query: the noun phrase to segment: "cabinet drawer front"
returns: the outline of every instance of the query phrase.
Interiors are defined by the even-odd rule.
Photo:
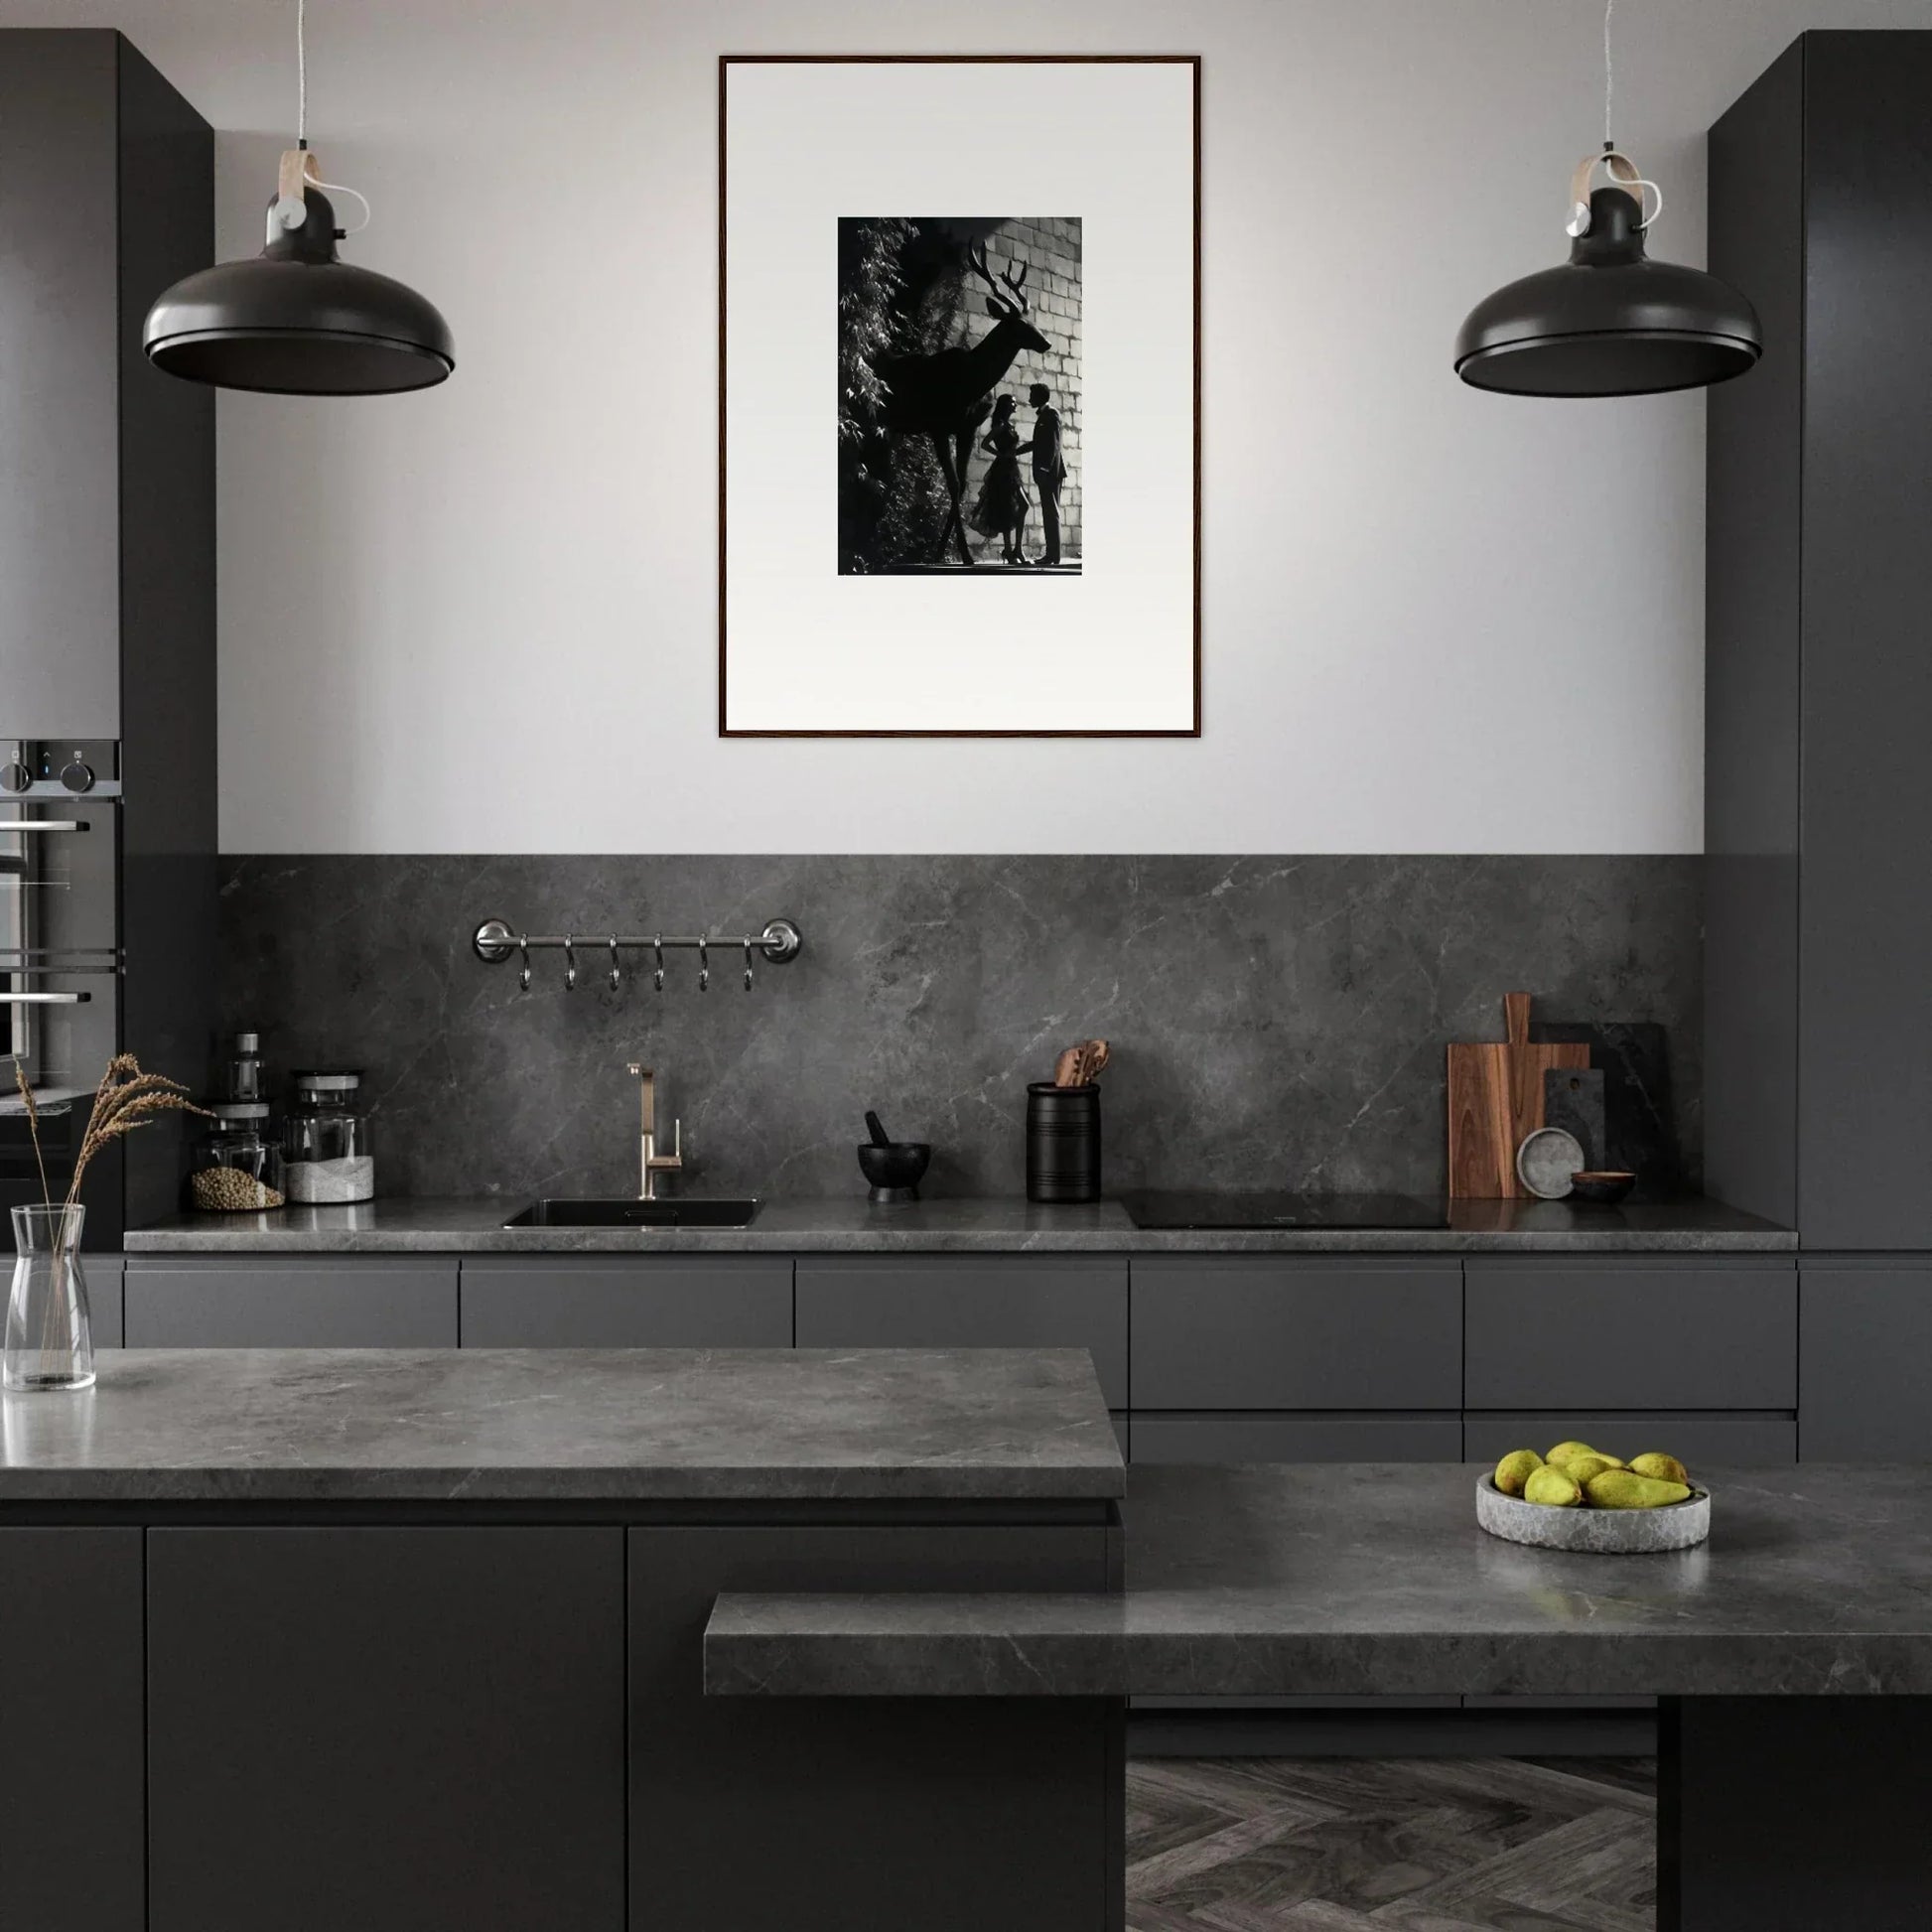
[[[1386,1265],[1327,1260],[1135,1258],[1132,1268],[1134,1410],[1436,1410],[1461,1407],[1462,1283],[1457,1262]]]
[[[1797,1401],[1796,1273],[1790,1266],[1682,1264],[1653,1260],[1626,1265],[1470,1261],[1466,1270],[1466,1405],[1473,1409],[1564,1410],[1661,1410],[1791,1409]]]
[[[96,1347],[120,1347],[123,1343],[123,1290],[124,1260],[118,1256],[82,1255],[82,1269],[87,1286],[93,1339]]]
[[[456,1257],[418,1260],[376,1257],[301,1263],[266,1256],[244,1260],[151,1261],[130,1258],[124,1285],[124,1331],[128,1347],[454,1347],[458,1339],[458,1265]]]
[[[1802,1269],[1803,1453],[1807,1461],[1932,1461],[1932,1434],[1924,1421],[1932,1404],[1932,1267],[1848,1263]]]
[[[1126,1262],[1117,1258],[1032,1260],[931,1257],[914,1260],[798,1260],[795,1277],[796,1340],[799,1347],[1081,1347],[1090,1352],[1109,1408],[1128,1408],[1128,1303]]]
[[[792,1270],[789,1258],[692,1258],[614,1262],[466,1260],[461,1280],[462,1341],[466,1347],[790,1347],[792,1339]]]
[[[1791,1415],[1561,1412],[1469,1413],[1463,1421],[1464,1454],[1470,1462],[1492,1463],[1514,1449],[1529,1448],[1543,1453],[1561,1441],[1583,1441],[1624,1458],[1655,1449],[1677,1455],[1696,1472],[1703,1466],[1788,1465],[1797,1459],[1797,1424]]]
[[[446,1525],[430,1528],[162,1528],[150,1532],[148,1562],[149,1932],[254,1932],[355,1927],[357,1932],[523,1932],[538,1926],[621,1932],[624,1919],[625,1590],[621,1529]]]
[[[1142,1464],[1176,1463],[1415,1461],[1453,1462],[1462,1459],[1462,1429],[1459,1415],[1424,1416],[1381,1415],[1329,1417],[1291,1414],[1136,1415],[1132,1425],[1132,1461]]]

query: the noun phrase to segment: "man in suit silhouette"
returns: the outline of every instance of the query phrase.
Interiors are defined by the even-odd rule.
[[[1044,529],[1044,551],[1039,562],[1044,566],[1057,566],[1060,562],[1060,490],[1067,472],[1063,454],[1060,416],[1050,403],[1050,390],[1044,383],[1034,383],[1030,390],[1030,402],[1036,412],[1031,448],[1033,472],[1038,493]]]

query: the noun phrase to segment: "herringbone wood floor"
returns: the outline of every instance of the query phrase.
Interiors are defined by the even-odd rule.
[[[1655,1879],[1654,1766],[1649,1760],[1143,1758],[1128,1766],[1128,1922],[1131,1932],[1653,1932]]]

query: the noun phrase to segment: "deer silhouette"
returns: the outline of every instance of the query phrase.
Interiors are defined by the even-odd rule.
[[[888,393],[884,421],[893,431],[929,436],[935,448],[949,493],[949,512],[931,561],[943,561],[949,539],[956,542],[962,564],[975,564],[964,530],[961,509],[970,456],[979,431],[990,415],[992,390],[1023,351],[1046,352],[1050,344],[1028,317],[1025,261],[995,279],[984,243],[966,249],[963,263],[993,291],[984,299],[987,312],[997,324],[978,344],[954,345],[934,352],[881,359],[878,371]]]

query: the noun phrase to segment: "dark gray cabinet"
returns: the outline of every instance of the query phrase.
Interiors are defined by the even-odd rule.
[[[1655,1449],[1676,1454],[1693,1466],[1782,1465],[1798,1460],[1798,1423],[1791,1414],[1687,1412],[1544,1411],[1468,1412],[1463,1423],[1464,1459],[1490,1463],[1514,1449],[1531,1448],[1542,1453],[1561,1441],[1583,1441],[1624,1458]]]
[[[625,1707],[623,1534],[618,1527],[165,1528],[149,1532],[148,1649],[150,1871],[148,1932],[512,1932],[539,1926],[621,1932],[624,1924]],[[90,1773],[69,1788],[68,1801],[93,1788]]]
[[[669,1256],[660,1258],[480,1257],[465,1259],[461,1277],[461,1336],[463,1345],[477,1347],[789,1347],[792,1342],[792,1262],[785,1256]]]
[[[124,1334],[128,1347],[438,1347],[458,1344],[458,1264],[456,1256],[317,1258],[253,1257],[177,1260],[131,1256],[124,1281]]]
[[[0,1659],[4,1659],[6,1745],[0,1756],[0,1921],[33,1932],[145,1932],[143,1603],[143,1533],[137,1528],[0,1528]]]
[[[1462,1400],[1461,1271],[1457,1261],[1329,1258],[1135,1256],[1132,1266],[1133,1410],[1459,1410]]]
[[[1470,1257],[1465,1269],[1466,1342],[1465,1405],[1471,1410],[1791,1410],[1797,1403],[1797,1276],[1790,1264],[1661,1258],[1581,1262],[1546,1256],[1514,1258]]]
[[[1397,1413],[1334,1415],[1224,1412],[1208,1414],[1140,1413],[1133,1422],[1133,1460],[1140,1463],[1231,1463],[1255,1461],[1457,1461],[1463,1458],[1461,1414],[1414,1416]]]
[[[1118,1925],[1124,1850],[1095,1861],[1093,1846],[1122,1840],[1119,1717],[1097,1699],[846,1699],[834,1726],[805,1700],[703,1697],[702,1632],[720,1590],[1100,1590],[1112,1587],[1105,1529],[937,1526],[894,1528],[634,1528],[628,1536],[631,1932],[731,1927],[731,1932],[852,1932],[852,1928],[981,1928],[1030,1932]],[[934,1778],[945,1783],[944,1804],[933,1803]]]
[[[0,614],[0,736],[109,740],[167,734],[170,723],[138,715],[153,674],[145,652],[183,622],[199,633],[188,656],[164,652],[164,665],[212,690],[213,395],[151,369],[140,348],[141,319],[168,282],[213,259],[212,132],[123,37],[109,30],[12,30],[0,35],[0,125],[8,130],[0,196],[9,270],[0,280],[0,337],[11,345],[0,379],[0,577],[9,589]],[[169,743],[169,755],[192,759],[212,743],[212,716],[187,743]],[[133,685],[123,681],[124,635]]]
[[[1110,1408],[1128,1408],[1128,1269],[1124,1257],[988,1257],[923,1256],[910,1258],[800,1258],[795,1269],[795,1339],[800,1347],[1077,1347],[1089,1350]]]
[[[83,1254],[82,1267],[87,1287],[94,1344],[98,1348],[123,1346],[123,1280],[125,1264],[121,1257]]]
[[[1834,1257],[1804,1266],[1801,1278],[1801,1324],[1804,1372],[1800,1443],[1803,1458],[1812,1461],[1932,1462],[1932,1262]]]
[[[1799,1229],[1805,1247],[1836,1251],[1932,1251],[1932,1190],[1924,1182],[1924,1151],[1932,1142],[1932,1039],[1916,1025],[1932,943],[1932,659],[1923,634],[1932,593],[1932,478],[1919,399],[1932,387],[1932,242],[1920,186],[1932,161],[1932,32],[1807,32],[1715,125],[1710,139],[1709,265],[1751,297],[1763,320],[1764,357],[1753,373],[1711,391],[1708,424],[1706,1168],[1713,1193]]]

